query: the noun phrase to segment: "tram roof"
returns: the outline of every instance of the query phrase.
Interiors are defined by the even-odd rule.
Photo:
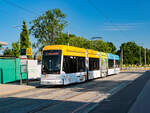
[[[76,47],[65,45],[48,45],[50,46],[46,46],[42,49],[45,50],[62,50],[62,54],[64,55],[71,56],[78,56],[85,57],[86,55],[86,49],[82,48]]]
[[[100,53],[100,54],[103,59],[107,59],[107,53],[101,52]]]
[[[88,54],[88,57],[93,58],[100,58],[100,52],[93,50],[89,49],[87,50]]]
[[[114,60],[115,59],[115,55],[111,53],[107,53],[108,60],[109,59]]]
[[[121,58],[117,55],[115,55],[115,60],[119,60]]]
[[[43,49],[44,51],[47,50],[62,50],[62,54],[64,55],[71,56],[77,56],[86,57],[86,49],[84,48],[75,47],[66,45],[47,45],[49,46],[45,46]],[[100,58],[100,55],[103,59],[107,59],[107,54],[103,52],[95,51],[96,50],[87,49],[88,55],[88,57],[93,58]]]
[[[49,45],[47,46],[46,46],[42,49],[45,50],[63,50],[70,49],[74,51],[81,51],[85,52],[85,50],[86,49],[77,47],[65,45]]]

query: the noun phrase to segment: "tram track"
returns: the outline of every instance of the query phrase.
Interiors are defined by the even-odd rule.
[[[23,96],[24,98],[29,97],[38,97],[40,95],[48,96],[49,94],[54,93],[58,91],[60,92],[61,91],[66,91],[66,89],[70,89],[67,91],[76,91],[74,92],[80,91],[78,92],[82,91],[83,87],[85,89],[89,89],[90,87],[94,85],[94,86],[98,83],[92,83],[94,82],[90,81],[89,82],[77,84],[75,84],[72,86],[65,86],[67,87],[64,86],[62,90],[62,88],[54,89],[53,89],[49,91],[49,90],[45,92],[46,91],[38,93],[25,96]],[[99,81],[100,82],[104,80],[105,79],[111,80],[110,79],[114,78],[114,76],[110,76],[107,78],[100,79],[102,78],[98,79],[100,80],[96,79],[93,81]],[[117,77],[117,80],[119,80],[123,78],[124,77],[120,76],[119,79],[116,74],[115,76]],[[113,77],[109,79],[108,79],[109,77]],[[74,88],[76,87],[81,87],[79,88]],[[103,85],[105,86],[104,83]]]
[[[82,88],[87,89],[88,89],[92,86],[94,85],[94,86],[98,83],[93,83],[95,80],[96,82],[99,81],[100,82],[106,79],[109,81],[109,80],[116,79],[113,81],[118,80],[117,81],[125,77],[126,77],[128,76],[123,76],[111,75],[113,76],[109,76],[105,78],[102,78],[93,80],[93,82],[91,81],[81,84],[77,84],[73,85],[73,88],[72,86],[70,87],[71,86],[66,86],[66,87],[62,89],[63,88],[51,89],[46,89],[49,91],[42,91],[38,89],[34,89],[27,92],[26,93],[34,92],[35,93],[34,94],[23,96],[19,96],[20,97],[27,98],[28,97],[32,97],[30,98],[35,97],[39,97],[40,95],[44,95],[45,96],[50,94],[48,93],[53,93],[57,91],[62,91],[67,89],[67,88],[72,91],[80,91],[78,92],[82,91]],[[18,97],[17,95],[23,94],[24,95],[25,95],[24,92],[19,93],[8,96],[3,96],[6,97],[11,97],[9,96],[14,97]],[[78,87],[80,85],[80,88],[79,89],[75,89],[74,86],[76,85]],[[106,85],[104,84],[102,85],[106,87]],[[34,91],[37,91],[37,92],[36,92]],[[38,92],[38,90],[39,92],[38,94]],[[117,76],[117,79],[116,78]]]
[[[87,93],[89,92],[81,92],[83,93],[78,93],[71,96],[67,98],[63,99],[62,98],[63,102],[59,103],[58,104],[61,104],[65,103],[66,101],[70,101],[69,100],[74,98],[75,97],[79,96],[83,94]],[[47,108],[50,107],[57,105],[57,104],[57,103],[54,104],[45,106],[44,108],[37,109],[37,110],[33,112],[28,112],[31,113],[35,113]],[[106,93],[107,94],[104,93],[98,96],[94,96],[94,98],[92,99],[90,98],[88,101],[91,102],[89,100],[91,100],[93,101],[96,100],[102,96],[105,97],[103,96],[108,94]],[[85,103],[87,104],[82,105],[85,106],[83,108],[87,106],[88,105],[90,104]],[[98,90],[97,86],[95,89],[96,90]],[[99,90],[101,88],[100,86]],[[90,87],[90,89],[91,89],[91,88]],[[63,96],[62,95],[62,97],[63,97]],[[96,97],[96,98],[95,99],[95,97]],[[58,99],[58,98],[57,97],[57,99]],[[75,109],[75,111],[76,111],[76,110]],[[74,112],[73,111],[73,113],[74,113]]]
[[[62,88],[55,89],[48,91],[35,94],[36,93],[29,95],[27,95],[20,98],[25,98],[25,99],[13,101],[12,101],[7,104],[14,104],[12,105],[19,103],[25,103],[30,106],[31,104],[35,104],[33,103],[28,102],[27,103],[26,98],[32,98],[34,97],[36,99],[43,99],[41,98],[43,95],[45,99],[46,97],[49,101],[45,103],[40,103],[40,106],[37,107],[28,113],[34,113],[40,111],[41,111],[50,107],[55,106],[59,104],[61,104],[65,102],[66,101],[68,101],[85,93],[86,93],[92,89],[93,90],[97,90],[97,91],[103,87],[104,86],[105,86],[104,88],[105,90],[107,86],[108,87],[105,82],[102,87],[101,85],[100,87],[97,83],[93,83],[96,81],[100,82],[103,81],[107,80],[107,81],[111,80],[115,81],[119,81],[124,80],[124,79],[129,77],[129,75],[127,76],[120,76],[114,75],[116,76],[111,76],[104,78],[100,79],[96,79],[90,82],[89,82],[82,84],[76,84],[72,86],[66,86],[66,87],[62,89]],[[65,91],[65,93],[63,95],[57,96],[55,94],[56,93],[63,92],[61,91]],[[54,100],[62,100],[61,102],[55,101],[53,101]],[[77,87],[80,86],[80,88],[74,88]],[[48,96],[51,95],[51,94],[54,96]],[[110,88],[106,89],[109,90],[109,89]],[[132,75],[131,78],[133,77]],[[52,101],[51,100],[49,99],[52,99]],[[54,93],[53,95],[52,93],[53,93]],[[0,108],[1,110],[1,106]],[[71,95],[68,95],[69,94]],[[10,99],[11,101],[11,98]]]
[[[48,90],[48,91],[45,92],[45,91],[44,92],[44,93],[48,94],[49,93],[59,90],[63,90],[69,88],[67,89],[71,88],[69,89],[74,88],[74,86],[86,87],[87,85],[92,84],[93,84],[92,81],[100,81],[106,79],[104,78],[96,78],[98,79],[91,80],[85,83],[84,81],[84,83],[80,83],[72,84],[68,86],[59,86],[55,87],[57,86],[53,86],[51,87],[47,86],[40,88],[31,89],[24,91],[10,94],[3,96],[0,97],[2,98],[9,97],[21,95],[26,95],[26,93],[28,97],[29,96],[35,96],[35,92],[37,95],[41,95],[41,93],[42,95],[43,91],[39,90],[40,89],[44,88],[44,90]],[[118,75],[113,75],[111,76],[106,77],[109,78],[117,76]],[[31,93],[34,92],[34,94],[32,95],[28,95],[30,93]],[[27,97],[25,96],[20,96],[23,97]],[[51,89],[54,88],[56,89]],[[86,86],[85,85],[86,83]]]
[[[116,87],[112,88],[114,89],[108,90],[108,92],[100,94],[95,95],[94,98],[90,99],[92,98],[88,99],[93,101],[92,102],[99,102],[101,100],[103,100],[112,95],[118,91],[120,91],[116,89],[119,88],[117,89],[121,89],[127,86],[131,83],[133,82],[129,81],[131,82],[128,81],[128,83],[124,83],[127,81],[124,81],[124,82],[120,84],[117,88]],[[81,113],[79,112],[83,109],[85,109],[85,107],[87,107],[91,102],[92,101],[87,102],[89,103],[84,104],[78,108],[72,111],[71,113]],[[132,79],[129,80],[133,80],[132,81],[136,79],[137,78],[139,77],[132,78],[133,77],[129,77]],[[88,111],[87,108],[86,111]],[[91,107],[92,108],[94,105]]]

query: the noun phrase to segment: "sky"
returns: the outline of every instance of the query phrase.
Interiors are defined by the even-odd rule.
[[[68,32],[75,35],[84,37],[85,38],[90,39],[93,37],[102,37],[102,41],[103,40],[107,42],[113,42],[118,50],[122,42],[133,41],[145,48],[150,48],[150,12],[149,14],[150,8],[150,0],[0,0],[0,41],[8,42],[8,47],[12,48],[11,47],[12,42],[18,41],[20,35],[22,22],[24,19],[27,23],[29,29],[31,25],[30,22],[37,17],[42,15],[45,11],[57,8],[61,9],[61,11],[67,15],[66,20],[68,21],[68,25],[65,28],[64,32]],[[35,43],[36,39],[32,36],[30,36],[30,41]]]

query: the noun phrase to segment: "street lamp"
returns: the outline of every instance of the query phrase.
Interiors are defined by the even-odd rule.
[[[102,40],[102,37],[92,37],[91,40]]]
[[[146,61],[147,60],[146,57],[146,47],[145,50],[145,66],[147,64]]]
[[[123,68],[123,46],[121,49],[120,55],[121,59],[120,57],[121,61],[120,59],[121,63],[121,68]]]
[[[13,28],[21,30],[21,27],[23,26],[13,26]],[[20,37],[19,39],[19,49],[20,51],[21,42],[20,41]]]
[[[144,43],[139,43],[140,46],[140,65],[142,65],[142,61],[141,61],[141,48],[144,45]],[[145,56],[145,64],[146,64],[146,51],[145,51],[145,55],[144,55]],[[145,50],[147,50],[145,49]]]

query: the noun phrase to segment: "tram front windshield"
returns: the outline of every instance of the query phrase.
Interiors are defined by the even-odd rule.
[[[60,73],[61,65],[61,50],[46,50],[48,51],[43,51],[43,58],[42,62],[43,60],[42,65],[42,73],[45,74],[43,73],[50,74],[59,74]]]

